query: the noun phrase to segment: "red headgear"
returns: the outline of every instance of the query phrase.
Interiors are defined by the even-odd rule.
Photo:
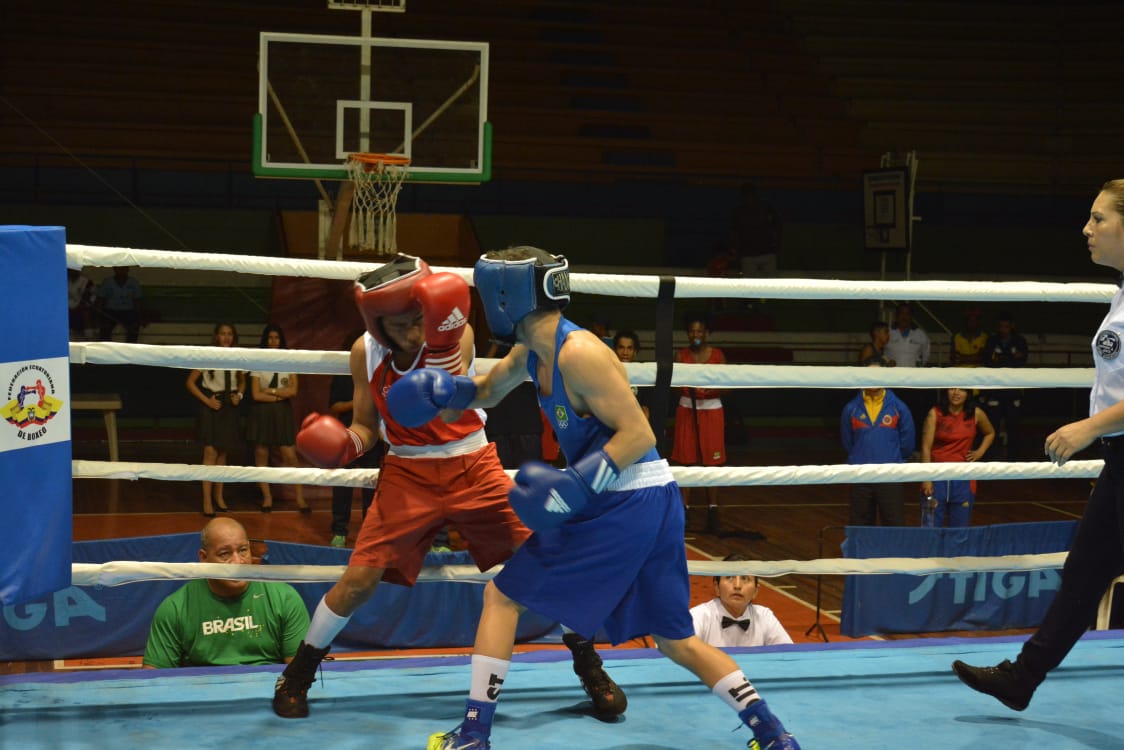
[[[391,261],[359,278],[354,285],[355,300],[368,332],[381,344],[392,349],[399,347],[387,337],[380,322],[383,316],[400,314],[419,309],[411,294],[412,288],[418,280],[430,276],[432,272],[426,262],[416,257],[400,253]]]

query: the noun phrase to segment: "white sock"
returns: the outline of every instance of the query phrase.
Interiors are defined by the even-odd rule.
[[[712,692],[720,698],[736,712],[740,713],[752,703],[760,699],[759,695],[740,668],[720,679],[713,687]]]
[[[469,699],[477,701],[495,703],[498,699],[499,693],[510,667],[511,661],[487,656],[474,654],[471,658],[471,681]]]
[[[350,620],[350,616],[345,617],[335,614],[328,606],[322,597],[314,613],[307,633],[304,639],[305,643],[316,648],[326,648],[342,630]]]

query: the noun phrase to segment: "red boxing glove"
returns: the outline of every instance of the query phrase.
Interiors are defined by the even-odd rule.
[[[303,421],[301,428],[296,437],[296,450],[307,460],[318,467],[327,469],[347,466],[365,452],[361,439],[355,432],[347,428],[335,417],[328,415],[321,415],[314,412],[309,414]]]
[[[445,370],[454,375],[462,374],[463,366],[460,343],[471,307],[470,291],[467,284],[460,276],[447,272],[440,272],[420,280],[412,287],[411,294],[422,310],[424,333],[427,351],[422,366]]]

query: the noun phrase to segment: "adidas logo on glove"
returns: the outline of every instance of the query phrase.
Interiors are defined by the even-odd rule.
[[[462,327],[467,323],[467,319],[458,307],[454,307],[452,311],[449,315],[438,327],[438,331],[445,332],[457,329]]]
[[[547,500],[543,506],[546,511],[553,513],[561,513],[568,514],[571,512],[571,508],[560,495],[556,489],[552,489]]]

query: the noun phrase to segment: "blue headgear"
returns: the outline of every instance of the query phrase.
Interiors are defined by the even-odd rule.
[[[482,301],[487,321],[495,337],[504,341],[513,341],[516,324],[532,312],[542,309],[563,309],[569,302],[570,285],[567,260],[562,255],[550,256],[554,261],[542,264],[541,259],[535,257],[517,260],[491,259],[481,255],[474,268],[474,282]]]

